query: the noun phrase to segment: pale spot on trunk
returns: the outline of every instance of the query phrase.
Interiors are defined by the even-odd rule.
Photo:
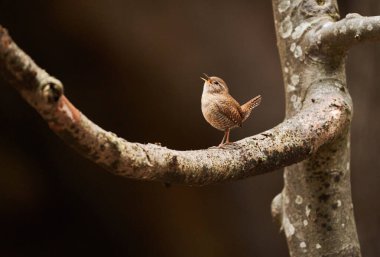
[[[285,233],[286,237],[290,237],[294,235],[295,231],[295,230],[294,226],[290,223],[290,221],[286,216],[283,221],[283,226]]]
[[[303,52],[302,53],[302,48],[300,46],[296,46],[295,50],[294,51],[294,57],[297,58],[301,57]]]
[[[290,16],[287,16],[281,23],[280,25],[279,32],[282,38],[288,38],[291,34],[293,29],[293,25],[290,19]]]
[[[309,217],[311,210],[308,205],[305,207],[305,213],[307,217]]]
[[[298,85],[300,80],[299,75],[294,74],[294,75],[291,76],[291,82],[294,86]]]
[[[278,6],[278,11],[281,13],[285,12],[290,6],[290,0],[284,0],[280,2]]]
[[[295,203],[299,205],[302,204],[303,200],[303,198],[299,195],[297,195],[295,201]]]
[[[295,48],[296,48],[296,44],[293,42],[290,47],[290,51],[293,52],[294,52]]]

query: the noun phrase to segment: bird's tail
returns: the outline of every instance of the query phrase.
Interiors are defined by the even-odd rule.
[[[249,116],[252,110],[259,105],[260,105],[262,97],[260,96],[262,95],[258,95],[241,106],[241,107],[243,114],[243,121],[245,121]]]

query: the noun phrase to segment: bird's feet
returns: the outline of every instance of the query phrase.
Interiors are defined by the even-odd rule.
[[[212,146],[207,149],[213,149],[218,150],[223,149],[227,149],[232,145],[234,144],[230,142],[228,143],[222,143],[217,146]]]
[[[227,143],[222,143],[218,145],[218,148],[223,148],[223,147],[231,144],[231,142],[225,142]]]
[[[216,149],[231,150],[238,149],[239,147],[239,145],[234,143],[235,142],[229,142],[221,144],[220,144],[217,146],[213,146],[208,149]]]

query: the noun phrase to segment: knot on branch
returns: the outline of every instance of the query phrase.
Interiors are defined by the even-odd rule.
[[[41,96],[46,103],[51,104],[57,103],[60,98],[63,94],[64,93],[64,89],[62,83],[57,79],[53,77],[49,76],[47,78],[41,81],[39,89],[39,92]]]
[[[323,15],[327,15],[326,14],[335,20],[339,20],[340,16],[337,7],[336,1],[332,0],[307,0],[302,2],[302,6],[298,9],[303,18],[307,18],[316,17]]]

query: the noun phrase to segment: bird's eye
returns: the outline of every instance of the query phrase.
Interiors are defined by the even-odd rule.
[[[214,85],[218,85],[220,83],[218,81],[214,81],[213,83]]]

